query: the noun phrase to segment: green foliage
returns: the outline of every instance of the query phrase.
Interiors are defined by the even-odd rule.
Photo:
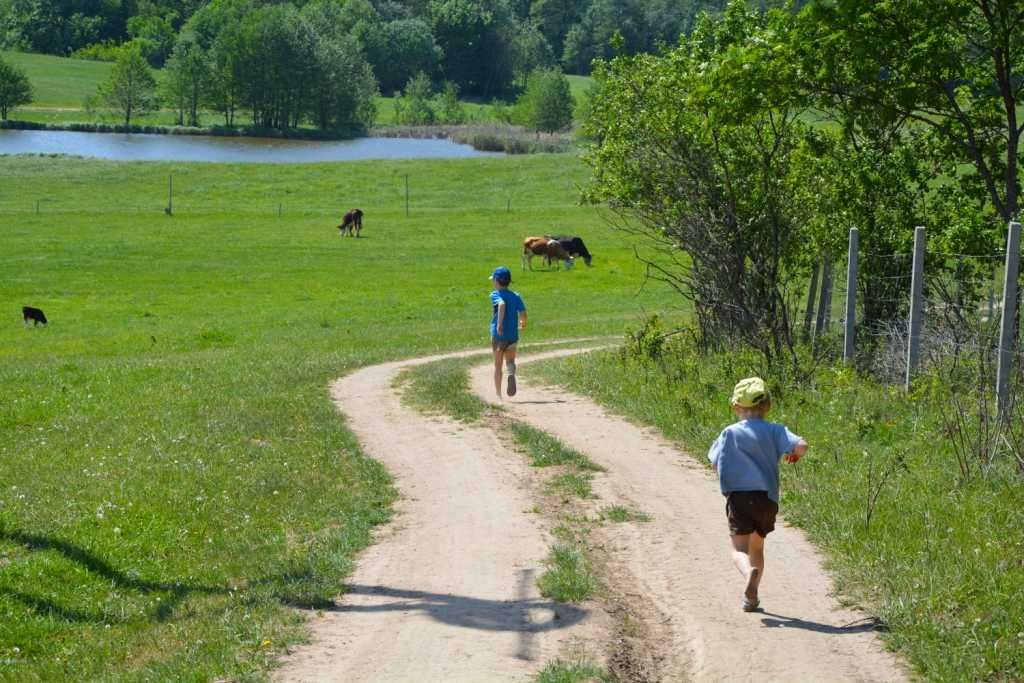
[[[768,376],[775,398],[770,419],[781,422],[808,440],[811,449],[797,466],[782,468],[782,512],[787,522],[800,526],[824,549],[842,595],[876,615],[887,627],[882,636],[929,680],[1017,680],[1024,674],[1024,646],[1017,617],[1024,594],[1024,565],[1020,561],[1020,526],[1024,521],[1024,494],[1016,464],[1006,458],[970,480],[963,480],[942,416],[956,387],[928,381],[913,395],[860,378],[848,368],[822,367],[806,385],[796,386],[784,375]],[[590,395],[609,408],[657,427],[704,463],[708,445],[732,419],[727,400],[736,379],[760,371],[760,360],[752,353],[701,354],[677,336],[659,362],[605,351],[544,366],[546,378]]]
[[[200,125],[199,115],[202,104],[206,101],[211,79],[211,64],[208,56],[190,34],[186,34],[178,42],[166,64],[161,85],[165,102],[174,106],[177,111],[177,123],[195,127]]]
[[[486,98],[503,95],[510,90],[513,79],[513,17],[507,4],[502,0],[431,0],[429,4],[429,16],[434,37],[443,54],[442,65],[445,78],[456,83],[464,94]]]
[[[401,19],[382,24],[377,32],[367,37],[366,50],[382,92],[389,93],[402,88],[416,73],[424,73],[432,79],[439,71],[442,52],[435,40],[428,24],[423,19]]]
[[[28,78],[22,70],[0,59],[0,120],[6,121],[10,110],[16,107],[31,103],[33,99],[32,88]]]
[[[91,44],[76,50],[70,55],[71,58],[76,59],[106,62],[116,62],[121,46],[121,45],[112,39],[104,42]]]
[[[568,80],[560,70],[556,69],[535,70],[527,80],[526,90],[516,104],[517,115],[525,126],[532,130],[553,133],[564,129],[571,125],[575,103]]]
[[[604,508],[600,513],[602,519],[618,523],[637,522],[650,522],[650,516],[642,512],[625,506],[616,505]]]
[[[449,81],[444,83],[443,89],[439,94],[436,108],[437,114],[437,122],[444,124],[461,124],[465,122],[467,116],[465,107],[459,99],[459,93],[457,85]]]
[[[132,116],[142,115],[157,107],[156,80],[149,66],[136,45],[130,44],[123,47],[107,80],[99,85],[98,93],[108,105],[123,113],[125,126],[131,125]]]
[[[141,52],[153,68],[161,68],[171,54],[178,36],[169,17],[152,15],[136,15],[127,21],[127,31],[133,42],[138,45]]]
[[[421,72],[410,79],[400,100],[395,102],[396,112],[396,119],[398,123],[408,125],[428,125],[434,123],[437,117],[431,102],[432,98],[430,79],[425,74]]]

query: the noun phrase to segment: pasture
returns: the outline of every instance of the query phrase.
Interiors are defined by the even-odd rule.
[[[588,172],[573,154],[448,161],[361,162],[293,166],[119,163],[67,158],[0,157],[0,396],[0,665],[4,678],[97,680],[259,678],[282,648],[302,638],[301,618],[291,606],[323,606],[335,594],[373,526],[387,518],[394,495],[386,471],[364,457],[327,397],[327,381],[370,362],[486,344],[488,275],[496,264],[508,264],[531,312],[525,341],[622,332],[645,310],[663,310],[678,299],[644,278],[626,237],[609,229],[596,209],[577,206],[577,188]],[[594,256],[594,268],[521,274],[518,263],[522,236],[553,231],[584,236]],[[365,210],[363,238],[339,238],[336,227],[345,209]],[[25,329],[20,306],[42,307],[51,325]],[[174,175],[174,215],[164,216],[168,175]],[[404,176],[409,176],[411,214],[405,217]]]

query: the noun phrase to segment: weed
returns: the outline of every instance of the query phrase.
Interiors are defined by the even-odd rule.
[[[615,505],[604,508],[600,513],[601,519],[619,523],[632,522],[649,522],[651,519],[649,515],[635,509],[619,505]]]
[[[614,683],[615,679],[607,670],[582,658],[578,658],[571,661],[557,659],[546,666],[537,676],[534,683]]]
[[[596,582],[585,554],[582,544],[577,542],[555,544],[545,562],[547,569],[537,581],[541,594],[559,602],[580,602],[588,598],[596,588]]]
[[[570,472],[557,475],[549,480],[546,485],[547,493],[554,495],[560,495],[585,499],[594,498],[591,483],[591,475],[572,473]]]

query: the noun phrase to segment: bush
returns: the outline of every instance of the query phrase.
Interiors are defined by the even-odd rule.
[[[112,40],[108,40],[100,43],[94,43],[74,51],[70,56],[75,59],[106,62],[116,62],[121,46],[116,42]]]

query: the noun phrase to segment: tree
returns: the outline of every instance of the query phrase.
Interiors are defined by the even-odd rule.
[[[776,27],[735,1],[722,21],[706,20],[683,45],[662,55],[621,56],[608,63],[599,63],[594,75],[598,84],[586,132],[597,142],[587,157],[595,176],[584,197],[592,202],[606,202],[630,219],[623,226],[644,235],[652,250],[642,255],[651,276],[667,283],[693,303],[703,349],[719,349],[738,344],[759,350],[768,365],[788,361],[795,367],[800,362],[794,349],[791,286],[800,281],[805,234],[792,169],[807,129],[790,93],[780,88],[769,92],[770,98],[753,99],[765,90],[761,86],[786,67],[785,61],[751,60],[736,50],[742,45],[766,43]]]
[[[551,133],[568,127],[572,124],[575,102],[570,90],[568,79],[559,69],[545,69],[534,71],[527,80],[526,90],[517,103],[520,119],[526,127],[532,130]]]
[[[28,104],[33,100],[32,86],[24,72],[0,59],[0,120],[7,120],[9,110],[15,107]]]
[[[349,133],[361,132],[372,126],[376,116],[376,107],[374,99],[378,92],[372,69],[363,56],[354,36],[319,36],[316,48],[316,70],[314,78],[316,85],[312,92],[311,110],[315,122],[321,130]]]
[[[378,31],[367,38],[366,53],[383,92],[389,93],[402,88],[414,75],[421,72],[433,77],[438,73],[443,53],[435,40],[429,26],[421,19],[402,19],[383,24]]]
[[[137,116],[147,113],[156,107],[157,103],[155,77],[137,45],[128,44],[122,50],[107,80],[99,85],[98,91],[103,100],[110,106],[123,112],[125,125],[129,127],[133,115]]]
[[[802,68],[800,78],[822,107],[836,113],[845,128],[871,127],[888,121],[928,131],[927,146],[942,174],[949,174],[969,196],[989,203],[1004,223],[1020,215],[1019,154],[1023,127],[1018,112],[1024,80],[1024,17],[1019,0],[905,0],[898,2],[835,0],[831,2],[811,2],[799,15],[791,44]],[[970,164],[976,172],[966,174],[957,172],[957,164]]]
[[[456,125],[464,123],[466,119],[466,112],[465,107],[459,98],[459,93],[458,86],[450,81],[446,81],[443,86],[442,90],[438,97],[437,118],[440,123],[452,125]]]
[[[186,114],[190,126],[199,126],[199,110],[211,83],[211,71],[209,59],[192,35],[184,31],[165,66],[163,88],[167,100],[174,103],[178,111],[178,124],[183,125]]]
[[[428,77],[421,73],[410,79],[401,98],[400,106],[396,110],[398,117],[398,123],[408,125],[428,125],[434,123],[436,115],[431,105],[431,85]]]
[[[430,0],[430,20],[435,39],[443,52],[442,65],[445,78],[458,84],[464,94],[486,98],[507,93],[511,88],[513,79],[512,38],[515,27],[514,17],[505,0]]]

